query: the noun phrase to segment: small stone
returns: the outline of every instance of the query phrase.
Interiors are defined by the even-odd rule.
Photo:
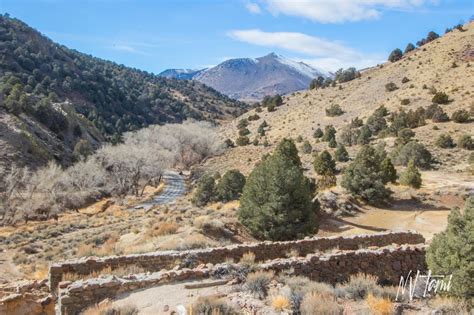
[[[169,310],[169,305],[164,305],[163,310],[163,312],[168,312]]]

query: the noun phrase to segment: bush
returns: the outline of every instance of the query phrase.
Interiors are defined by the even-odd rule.
[[[350,276],[349,281],[340,286],[337,287],[336,290],[338,289],[345,293],[345,297],[355,300],[359,300],[366,299],[369,294],[372,293],[377,292],[380,287],[377,284],[377,277],[360,273]]]
[[[352,67],[345,70],[341,69],[337,70],[335,74],[335,78],[333,82],[331,82],[333,85],[333,87],[336,81],[337,81],[341,83],[347,82],[352,80],[358,77],[360,77],[360,73],[353,67]]]
[[[246,136],[242,136],[238,138],[237,137],[236,144],[239,146],[245,146],[249,144],[250,142],[249,138]]]
[[[427,264],[433,274],[454,275],[451,282],[452,286],[449,294],[468,299],[472,297],[474,290],[474,283],[471,278],[474,273],[474,267],[472,254],[473,250],[472,231],[474,231],[474,197],[472,196],[466,200],[463,214],[457,207],[450,212],[448,219],[448,227],[442,232],[435,235],[427,251]]]
[[[370,138],[371,140],[372,133],[367,125],[364,125],[360,130],[359,136],[358,136],[357,140],[357,144],[361,145],[365,145],[370,143]]]
[[[449,117],[442,109],[440,110],[435,111],[432,117],[432,121],[435,122],[445,122],[449,121]]]
[[[436,145],[437,146],[441,148],[451,148],[455,146],[454,142],[451,136],[447,134],[440,134],[437,139],[435,143]]]
[[[329,142],[328,143],[328,147],[331,148],[336,148],[337,144],[336,140],[334,139],[336,138],[331,138]]]
[[[403,53],[399,48],[395,48],[390,54],[388,58],[389,61],[391,62],[395,62],[399,60],[403,57]]]
[[[209,202],[214,200],[216,194],[215,179],[211,175],[205,174],[199,179],[195,193],[193,197],[192,202],[195,206],[201,207],[205,205]]]
[[[401,105],[409,105],[410,103],[410,99],[406,98],[401,100]]]
[[[399,144],[403,144],[403,145],[411,141],[411,139],[415,136],[415,132],[414,132],[409,128],[404,128],[400,130],[399,130],[397,134],[398,137],[397,138],[396,143]]]
[[[325,109],[326,115],[330,117],[333,117],[342,115],[344,112],[340,106],[341,105],[336,104],[332,104],[331,106]]]
[[[397,90],[398,88],[396,84],[392,82],[390,82],[385,85],[385,89],[387,92],[391,92]]]
[[[322,130],[320,129],[322,128],[318,128],[314,131],[313,136],[315,138],[319,138],[323,137],[324,134]]]
[[[319,154],[315,154],[314,160],[313,163],[314,169],[318,175],[334,175],[336,171],[335,167],[336,163],[333,159],[331,155],[328,151],[324,150]]]
[[[199,297],[193,305],[191,314],[200,315],[209,315],[213,314],[226,315],[236,315],[238,314],[233,307],[227,304],[224,299],[220,299],[216,297],[210,296],[206,296],[202,297]]]
[[[240,129],[246,128],[249,124],[247,119],[243,119],[239,120],[239,121],[237,125],[237,128]]]
[[[457,146],[463,149],[470,150],[474,150],[474,142],[471,136],[466,134],[464,134],[459,137],[457,141]]]
[[[310,154],[312,151],[312,146],[309,141],[305,140],[302,146],[302,152],[305,154]]]
[[[272,299],[272,307],[277,311],[281,312],[289,309],[291,305],[289,299],[286,297],[279,295]]]
[[[244,185],[246,180],[244,175],[237,170],[228,170],[219,181],[216,189],[219,200],[226,202],[232,200],[238,199],[242,193]]]
[[[300,309],[301,315],[317,315],[321,314],[336,315],[343,315],[343,307],[337,303],[334,295],[317,293],[315,292],[308,292],[304,297],[301,303]]]
[[[409,43],[406,47],[404,52],[405,54],[414,50],[415,48],[415,46],[411,43]]]
[[[332,125],[331,125],[327,125],[325,128],[324,134],[322,138],[322,141],[329,142],[333,137],[335,140],[336,130]]]
[[[224,142],[225,147],[227,148],[231,148],[235,147],[235,143],[230,139],[226,139]]]
[[[260,119],[260,116],[257,114],[253,114],[255,115],[250,115],[248,118],[249,121],[255,121]]]
[[[411,141],[404,145],[400,145],[391,153],[392,161],[397,165],[402,165],[407,166],[412,159],[416,167],[427,168],[429,167],[432,161],[432,157],[431,153],[427,150],[423,144],[413,141]]]
[[[390,191],[385,188],[384,176],[381,165],[384,157],[372,147],[368,145],[364,145],[358,153],[355,159],[345,170],[342,181],[341,186],[351,193],[351,194],[364,200],[370,203],[378,203],[384,200],[390,196]]]
[[[454,112],[451,117],[452,120],[457,123],[464,123],[469,121],[470,117],[469,111],[462,109]]]
[[[268,287],[270,283],[274,276],[274,273],[270,271],[258,271],[253,273],[248,274],[245,281],[245,288],[249,291],[255,296],[260,299],[266,298],[268,291]]]
[[[307,277],[299,276],[282,276],[281,281],[286,284],[290,290],[289,297],[291,302],[292,308],[294,314],[298,314],[300,311],[300,306],[303,299],[306,294],[311,293],[323,294],[330,295],[334,296],[334,289],[331,285],[324,283],[310,281]]]
[[[386,183],[390,182],[395,183],[397,179],[397,172],[390,159],[391,158],[385,157],[387,158],[384,158],[381,164],[381,169],[382,179],[384,183]]]
[[[394,305],[389,298],[382,298],[376,297],[369,293],[366,300],[369,307],[371,311],[371,314],[378,315],[390,315],[394,313]]]
[[[342,162],[346,162],[349,160],[349,156],[347,151],[344,145],[339,143],[335,152],[335,157],[336,161]]]
[[[366,125],[369,129],[371,133],[370,138],[371,134],[376,135],[383,130],[387,128],[387,122],[383,115],[379,112],[374,112],[367,120]]]
[[[419,188],[421,187],[422,182],[421,175],[415,165],[413,161],[410,161],[406,169],[401,175],[400,180],[400,184],[418,189]]]
[[[343,127],[338,136],[338,142],[348,146],[351,146],[357,144],[357,141],[360,134],[360,130],[355,127],[352,127],[351,125],[347,125]]]
[[[250,134],[250,130],[246,128],[241,128],[243,129],[239,129],[239,136],[245,136],[249,134]]]
[[[410,81],[407,77],[403,77],[401,81],[402,83],[403,84],[408,83]]]
[[[432,99],[432,102],[436,104],[446,104],[449,102],[449,98],[447,94],[444,92],[436,92]]]
[[[276,109],[276,105],[274,104],[269,104],[267,107],[267,111],[270,112],[274,112]]]
[[[299,238],[317,231],[316,214],[319,204],[312,201],[313,195],[310,181],[303,175],[303,171],[296,147],[292,140],[284,139],[278,146],[272,155],[264,157],[260,163],[255,167],[249,176],[245,185],[241,199],[239,214],[239,219],[242,224],[247,227],[254,236],[262,239],[275,240],[285,240]]]

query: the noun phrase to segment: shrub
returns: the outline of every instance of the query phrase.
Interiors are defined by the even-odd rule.
[[[463,149],[469,150],[473,150],[474,148],[474,142],[471,136],[466,134],[459,136],[458,140],[457,141],[457,146]]]
[[[445,122],[449,121],[449,117],[448,116],[443,110],[438,110],[433,114],[432,119],[432,121],[435,122]]]
[[[410,103],[410,99],[406,98],[401,100],[401,105],[409,105]]]
[[[403,145],[409,142],[415,136],[415,132],[413,132],[413,130],[409,128],[404,128],[400,130],[399,130],[397,134],[398,137],[397,138],[396,143],[399,144],[403,144]]]
[[[449,102],[449,98],[447,94],[444,92],[436,92],[432,99],[432,102],[436,104],[446,104]]]
[[[393,314],[394,310],[394,304],[387,298],[379,298],[374,296],[370,293],[369,293],[366,300],[369,307],[371,311],[371,314],[378,315],[389,315]]]
[[[337,144],[336,140],[334,137],[330,139],[328,143],[328,146],[331,148],[336,148]]]
[[[302,146],[302,152],[305,154],[310,154],[312,151],[312,146],[309,141],[305,140]]]
[[[255,121],[260,119],[260,116],[257,114],[253,114],[255,115],[250,115],[248,118],[249,121]]]
[[[411,141],[404,145],[399,145],[391,154],[392,161],[397,165],[402,165],[407,166],[410,160],[414,161],[415,166],[423,168],[428,168],[432,161],[432,157],[431,153],[427,150],[423,144],[413,141]]]
[[[216,189],[219,200],[226,202],[232,200],[238,199],[242,193],[244,185],[246,180],[244,175],[237,170],[228,170],[219,181]]]
[[[255,146],[258,146],[259,145],[259,141],[257,137],[255,137],[253,141],[252,140],[252,144]]]
[[[363,120],[358,117],[353,118],[355,119],[351,119],[350,126],[352,128],[357,128],[363,126]]]
[[[407,77],[403,77],[401,81],[402,83],[403,84],[404,84],[410,81]]]
[[[85,139],[80,139],[76,144],[73,151],[73,155],[76,161],[78,161],[82,159],[86,159],[87,157],[93,153],[93,149],[89,141]]]
[[[335,168],[336,164],[331,155],[328,151],[324,150],[319,154],[315,154],[314,160],[313,163],[314,169],[318,175],[331,175],[335,174],[336,170]]]
[[[324,136],[322,135],[324,135],[322,130],[320,129],[322,128],[318,128],[314,131],[313,136],[315,138],[320,138]]]
[[[341,105],[336,104],[332,104],[331,106],[325,109],[326,115],[330,117],[333,117],[342,115],[344,112],[340,106]]]
[[[390,82],[385,85],[385,89],[387,92],[391,92],[397,90],[398,88],[396,84],[392,82]]]
[[[324,82],[324,77],[320,76],[318,76],[318,77],[312,80],[310,84],[309,89],[316,89],[322,87]]]
[[[242,136],[238,138],[237,137],[236,144],[239,146],[245,146],[249,144],[250,142],[249,138],[246,136]]]
[[[303,137],[300,135],[298,135],[296,139],[296,142],[301,143],[303,141]]]
[[[389,61],[391,62],[395,62],[399,60],[403,57],[403,53],[399,48],[395,48],[390,54],[388,58]]]
[[[274,104],[269,104],[267,107],[267,111],[270,112],[274,112],[276,109],[276,105]]]
[[[411,43],[409,43],[406,47],[404,52],[405,54],[414,50],[415,48],[415,46]]]
[[[379,112],[374,112],[367,120],[366,125],[369,129],[371,133],[371,135],[376,135],[383,130],[387,128],[387,122],[383,115]]]
[[[193,198],[192,203],[199,207],[201,207],[205,205],[209,202],[214,200],[216,192],[215,181],[214,177],[206,174],[199,179],[195,193]]]
[[[382,179],[384,183],[386,183],[390,182],[395,183],[397,179],[397,172],[390,159],[391,158],[385,157],[382,162],[381,165],[381,169]]]
[[[255,261],[256,256],[255,255],[253,252],[248,252],[243,254],[239,262],[239,264],[248,270],[250,270],[254,269],[257,265]]]
[[[335,74],[335,78],[333,82],[330,83],[334,86],[335,86],[335,82],[337,81],[341,83],[347,82],[352,80],[358,77],[360,77],[360,73],[353,67],[352,67],[345,70],[341,68],[342,69],[337,70]]]
[[[361,145],[365,145],[370,143],[370,138],[371,140],[372,133],[367,125],[364,125],[360,130],[359,136],[358,136],[357,140],[357,144]]]
[[[448,227],[442,232],[435,235],[427,251],[427,265],[434,274],[454,275],[451,282],[452,286],[448,294],[466,298],[471,298],[474,291],[474,283],[471,278],[474,273],[474,265],[472,262],[473,245],[472,240],[472,231],[474,231],[474,197],[472,196],[466,200],[463,214],[458,208],[454,208],[450,213],[448,219]]]
[[[346,162],[349,160],[349,156],[347,151],[344,145],[339,143],[335,152],[335,157],[336,161],[342,162]]]
[[[355,300],[361,300],[367,298],[368,294],[376,292],[380,288],[377,284],[377,277],[360,273],[350,276],[349,281],[340,286],[336,288],[342,290],[347,298]]]
[[[270,271],[258,271],[253,273],[248,274],[245,281],[245,288],[258,298],[262,299],[266,297],[268,292],[268,287],[270,283],[274,276],[274,273]]]
[[[249,134],[250,134],[250,130],[246,128],[241,128],[243,129],[239,129],[239,136],[245,136]]]
[[[240,129],[246,128],[248,125],[249,124],[247,119],[243,119],[239,120],[239,121],[237,125],[237,128]]]
[[[409,186],[417,189],[421,187],[422,182],[421,175],[417,168],[415,166],[413,161],[410,161],[405,171],[401,174],[400,179],[400,184],[407,186]]]
[[[338,136],[338,142],[344,144],[348,146],[351,146],[357,144],[357,140],[360,134],[360,130],[350,125],[347,125],[343,127]]]
[[[313,293],[330,295],[334,295],[334,289],[331,285],[324,283],[310,281],[307,277],[299,276],[282,276],[281,281],[287,285],[290,291],[289,296],[291,302],[292,308],[294,314],[299,314],[300,310],[300,306],[303,299],[305,295],[312,292]]]
[[[227,148],[231,148],[235,147],[235,146],[234,142],[230,139],[226,139],[224,142],[225,147]]]
[[[322,136],[322,141],[329,142],[333,137],[335,140],[336,130],[332,125],[331,125],[327,125],[325,128],[323,138]]]
[[[335,187],[337,183],[337,179],[335,175],[333,174],[327,174],[323,175],[319,178],[317,183],[318,185],[318,189],[321,190],[327,189],[333,187]]]
[[[301,315],[317,315],[321,314],[336,315],[342,315],[343,311],[343,307],[338,304],[334,296],[329,294],[313,292],[308,292],[304,297],[301,303],[300,309]]]
[[[451,148],[455,146],[454,142],[451,136],[447,134],[440,134],[437,139],[435,143],[438,147],[443,148]]]
[[[454,112],[451,117],[452,120],[457,123],[464,123],[469,121],[470,117],[469,111],[462,109]]]
[[[372,147],[368,145],[364,145],[359,151],[354,161],[345,169],[341,185],[344,188],[353,195],[362,199],[370,203],[378,203],[389,197],[390,191],[385,188],[385,184],[383,180],[383,175],[381,165],[383,157]]]
[[[303,175],[303,171],[296,147],[292,140],[284,139],[278,146],[272,155],[264,157],[260,163],[255,167],[249,176],[245,185],[241,199],[239,214],[239,219],[242,224],[247,227],[255,237],[272,240],[285,240],[298,238],[315,232],[317,228],[315,215],[319,204],[312,201],[313,194],[310,181]]]
[[[272,299],[272,307],[276,310],[281,312],[282,311],[289,309],[291,305],[289,299],[283,296],[279,295]]]
[[[198,315],[209,315],[213,314],[226,315],[236,315],[238,314],[233,307],[227,304],[224,300],[216,297],[210,296],[206,296],[202,297],[199,297],[193,305],[192,305],[190,313]]]

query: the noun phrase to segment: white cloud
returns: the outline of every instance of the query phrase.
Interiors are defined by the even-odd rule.
[[[257,3],[247,2],[245,5],[245,6],[250,13],[255,14],[259,14],[261,13],[261,9],[259,5]]]
[[[291,32],[267,32],[257,29],[251,29],[247,30],[235,30],[228,32],[229,36],[237,40],[248,43],[265,47],[284,49],[288,51],[308,56],[300,60],[328,71],[333,71],[342,68],[346,68],[350,66],[354,66],[358,68],[362,68],[383,62],[384,58],[378,54],[371,54],[369,55],[363,54],[337,41],[332,41],[308,35],[303,33]]]
[[[302,17],[318,22],[325,23],[339,23],[347,21],[356,21],[379,18],[382,14],[382,10],[411,10],[421,6],[426,3],[435,3],[439,0],[298,0],[294,1],[284,0],[264,0],[269,11],[275,15],[281,14]]]
[[[124,52],[135,54],[144,55],[150,55],[150,54],[135,47],[134,48],[135,44],[131,43],[119,43],[115,44],[106,46],[111,49],[119,51]]]

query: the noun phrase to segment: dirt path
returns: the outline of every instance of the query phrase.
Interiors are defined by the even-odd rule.
[[[136,306],[139,310],[139,315],[171,314],[172,310],[176,312],[178,308],[186,307],[192,304],[199,296],[219,295],[223,293],[229,293],[230,287],[226,285],[214,286],[205,288],[193,289],[186,289],[184,285],[211,282],[214,280],[206,280],[204,281],[191,281],[159,286],[134,292],[120,296],[113,302],[113,306]]]

